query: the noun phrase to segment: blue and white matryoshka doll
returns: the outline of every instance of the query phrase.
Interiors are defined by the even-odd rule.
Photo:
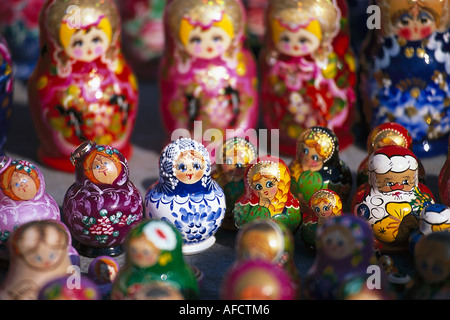
[[[446,153],[450,126],[450,110],[449,106],[450,90],[450,15],[448,9],[450,5],[449,0],[376,0],[376,4],[380,9],[379,26],[374,25],[370,36],[361,54],[361,84],[360,91],[365,119],[372,129],[383,122],[395,122],[403,126],[410,132],[413,139],[413,151],[419,158]]]
[[[220,226],[224,217],[226,206],[224,193],[220,186],[211,178],[211,161],[207,149],[200,143],[189,138],[180,138],[166,146],[160,156],[159,162],[160,172],[159,180],[148,189],[145,198],[145,214],[147,218],[160,219],[171,222],[181,233],[183,238],[183,254],[195,254],[210,248],[215,242],[214,235]]]

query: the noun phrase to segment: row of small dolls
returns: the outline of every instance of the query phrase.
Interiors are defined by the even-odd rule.
[[[369,224],[359,217],[347,214],[332,216],[318,227],[316,238],[316,255],[305,276],[301,278],[294,261],[294,240],[292,232],[283,224],[271,219],[254,220],[239,230],[235,242],[236,254],[235,259],[217,285],[220,300],[371,300],[450,299],[450,232],[438,231],[421,236],[414,246],[414,263],[415,275],[406,282],[390,281],[390,277],[397,278],[396,269],[391,258],[386,255],[377,256],[374,247],[374,237]],[[126,237],[126,264],[120,265],[113,257],[99,256],[90,262],[87,273],[80,273],[78,254],[71,245],[70,233],[64,224],[55,220],[44,220],[28,222],[15,229],[9,243],[12,252],[8,272],[0,287],[0,300],[190,300],[199,298],[202,287],[202,277],[198,269],[186,263],[182,251],[182,236],[178,229],[166,221],[157,219],[148,219],[135,226]]]
[[[184,255],[205,251],[215,243],[214,234],[220,226],[226,227],[227,207],[232,209],[231,213],[235,227],[240,228],[254,220],[269,219],[278,221],[294,233],[300,228],[303,241],[310,246],[314,246],[315,229],[329,216],[337,215],[351,188],[350,172],[339,158],[339,145],[332,131],[322,127],[312,127],[301,136],[298,143],[299,155],[289,168],[281,159],[270,156],[257,157],[255,150],[245,139],[233,138],[224,145],[222,170],[213,171],[208,152],[203,145],[186,137],[170,143],[162,152],[160,158],[160,180],[149,188],[144,201],[135,187],[128,179],[129,170],[126,159],[117,149],[87,141],[78,147],[72,154],[71,161],[76,166],[75,182],[68,190],[64,199],[62,215],[53,199],[45,191],[44,179],[35,165],[23,160],[2,159],[2,211],[6,225],[2,231],[2,243],[7,242],[11,232],[17,227],[17,216],[24,220],[62,219],[76,240],[80,253],[88,256],[109,255],[113,256],[122,253],[124,238],[144,216],[169,221],[182,234]],[[370,222],[379,252],[402,252],[409,246],[409,240],[421,220],[426,221],[430,230],[446,229],[446,206],[438,205],[440,209],[426,215],[426,208],[435,202],[433,195],[419,180],[419,162],[412,152],[401,143],[408,145],[408,133],[394,124],[388,124],[393,127],[377,130],[378,143],[385,146],[373,151],[368,161],[368,181],[360,186],[352,202],[354,214]],[[234,193],[227,192],[227,185],[230,181],[237,184],[228,186]],[[299,184],[297,190],[291,180]],[[315,202],[313,195],[320,195]],[[239,195],[239,183],[243,192]],[[226,203],[234,200],[234,206]],[[374,149],[381,145],[371,144]],[[381,177],[387,183],[381,184]],[[329,174],[329,179],[321,174]],[[230,180],[223,182],[225,176]],[[299,179],[294,173],[299,172]],[[420,219],[421,212],[425,218]]]

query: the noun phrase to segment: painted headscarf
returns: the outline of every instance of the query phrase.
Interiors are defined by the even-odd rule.
[[[209,192],[217,188],[217,185],[211,177],[211,160],[207,149],[200,143],[194,140],[187,138],[181,138],[166,146],[161,153],[159,161],[160,173],[159,182],[156,187],[157,192],[165,193],[171,195],[177,194],[180,195],[196,192],[203,191]],[[203,158],[205,166],[203,177],[197,182],[191,185],[186,184],[178,180],[175,176],[174,169],[174,165],[179,155],[187,151],[197,151]]]
[[[259,197],[256,191],[251,186],[252,181],[250,180],[257,174],[274,176],[278,183],[278,190],[274,199],[268,209],[270,210],[273,215],[282,213],[285,207],[299,207],[298,200],[293,195],[290,190],[291,180],[289,169],[285,162],[280,158],[268,155],[270,156],[265,156],[259,157],[248,166],[245,175],[245,193],[237,202],[244,206],[249,203],[252,205],[258,205],[259,201]]]

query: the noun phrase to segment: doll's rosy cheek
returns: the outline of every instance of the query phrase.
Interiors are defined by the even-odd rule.
[[[96,46],[94,50],[95,54],[96,55],[101,55],[103,52],[103,47],[101,46],[97,46],[97,48]]]
[[[408,40],[409,39],[410,39],[412,35],[411,34],[411,30],[408,28],[403,28],[399,30],[398,35],[403,38]]]
[[[201,44],[195,44],[194,47],[194,52],[195,54],[199,54],[203,51],[202,50]]]
[[[292,48],[291,47],[289,43],[285,42],[283,42],[282,46],[283,50],[288,51]]]
[[[76,58],[81,58],[83,54],[83,50],[81,49],[74,49],[73,53]]]

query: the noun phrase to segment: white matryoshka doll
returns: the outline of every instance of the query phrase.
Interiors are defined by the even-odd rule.
[[[181,138],[165,146],[160,156],[159,163],[160,171],[159,180],[148,189],[145,198],[145,214],[147,218],[166,220],[173,224],[180,232],[183,238],[183,254],[194,254],[209,249],[215,242],[214,235],[220,226],[224,217],[226,208],[225,196],[221,187],[211,177],[211,160],[208,152],[202,144],[189,138]]]
[[[83,141],[90,140],[100,144],[107,144],[121,151],[127,159],[131,157],[131,148],[130,139],[137,111],[138,93],[136,78],[121,53],[120,42],[121,23],[117,8],[113,0],[48,0],[42,9],[40,20],[41,56],[28,82],[28,93],[31,114],[40,142],[38,153],[40,161],[55,169],[73,172],[73,167],[70,162],[71,153]]]
[[[160,109],[164,125],[169,133],[178,128],[182,128],[193,131],[195,121],[201,121],[203,131],[212,128],[224,131],[228,129],[241,129],[245,131],[257,125],[258,113],[257,72],[254,57],[244,44],[246,18],[244,9],[240,0],[175,0],[167,2],[165,16],[165,51],[161,62],[160,85],[161,100]]]
[[[411,134],[413,141],[413,151],[419,158],[446,153],[450,127],[450,109],[448,105],[449,96],[450,48],[448,44],[450,17],[448,8],[450,4],[447,0],[379,0],[375,2],[381,15],[377,19],[381,23],[370,32],[361,55],[361,80],[359,89],[362,103],[363,119],[370,129],[384,122],[395,122],[405,127]]]

